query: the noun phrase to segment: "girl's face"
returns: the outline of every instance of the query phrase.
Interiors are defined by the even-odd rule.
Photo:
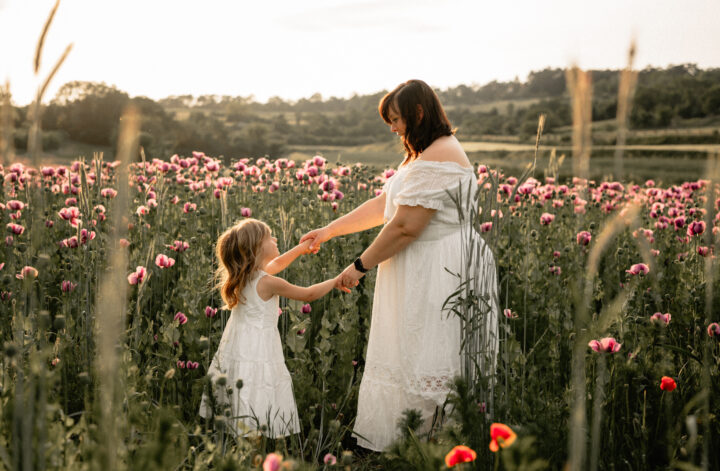
[[[277,245],[277,239],[270,234],[269,236],[265,237],[261,246],[262,254],[262,258],[266,261],[271,260],[279,255],[279,251]]]
[[[390,121],[390,130],[398,135],[398,136],[403,137],[405,136],[406,127],[406,123],[404,119],[397,113],[395,109],[391,106],[388,110],[388,117]]]

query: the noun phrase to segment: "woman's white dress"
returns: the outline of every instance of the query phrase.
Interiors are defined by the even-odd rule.
[[[387,223],[394,215],[399,205],[420,206],[437,211],[421,235],[403,250],[379,265],[374,293],[372,317],[364,371],[359,391],[358,412],[353,432],[358,438],[358,445],[380,452],[399,437],[398,421],[405,409],[420,409],[427,428],[439,404],[445,401],[452,379],[461,373],[461,323],[457,316],[442,309],[443,303],[459,286],[461,280],[447,272],[461,273],[469,236],[480,250],[485,247],[483,239],[465,223],[460,222],[458,208],[448,193],[455,194],[462,186],[463,196],[460,206],[465,214],[471,209],[464,195],[477,190],[477,179],[472,168],[465,168],[453,162],[438,162],[415,160],[399,169],[385,184],[386,204],[384,217]],[[472,274],[485,288],[486,294],[496,299],[496,284],[495,262],[489,250],[484,250],[479,267],[474,261],[471,268]],[[495,357],[497,350],[497,304],[493,302],[491,311],[487,317],[488,353]],[[495,365],[494,359],[484,373],[491,373]]]
[[[257,282],[268,273],[259,270],[254,278],[247,284],[242,293],[246,301],[234,307],[224,330],[216,353],[207,372],[213,379],[213,385],[219,375],[227,375],[227,384],[223,387],[214,386],[216,401],[220,404],[229,404],[231,413],[230,429],[240,436],[259,429],[265,425],[264,435],[275,438],[289,435],[300,431],[297,410],[292,388],[292,380],[285,363],[280,336],[277,326],[279,302],[277,295],[264,302],[257,293]],[[209,398],[203,395],[199,413],[206,418],[212,415]],[[243,387],[238,391],[235,384],[239,378],[243,381]],[[227,387],[233,390],[232,394],[227,395]]]

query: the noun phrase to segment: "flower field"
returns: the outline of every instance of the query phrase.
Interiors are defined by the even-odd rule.
[[[282,251],[293,247],[305,232],[322,226],[377,194],[393,171],[331,163],[319,156],[305,162],[264,158],[225,162],[196,151],[193,155],[131,164],[127,187],[121,187],[123,168],[116,162],[104,162],[100,156],[68,166],[32,168],[17,163],[2,168],[1,222],[6,231],[0,261],[1,410],[0,467],[16,469],[365,469],[560,469],[569,461],[584,469],[720,469],[720,372],[720,301],[717,271],[719,188],[707,179],[666,187],[652,181],[638,183],[516,178],[476,164],[481,191],[473,221],[495,253],[500,283],[500,350],[496,377],[469,382],[459,377],[445,408],[445,419],[423,434],[412,411],[406,413],[400,440],[383,454],[365,453],[350,437],[369,328],[374,279],[372,272],[349,294],[336,290],[309,305],[282,299],[278,320],[303,432],[288,439],[234,438],[227,431],[223,409],[209,422],[197,416],[201,395],[210,388],[225,388],[231,393],[244,385],[209,381],[205,375],[229,314],[213,286],[213,244],[223,230],[245,216],[269,223]],[[336,275],[372,242],[376,230],[329,240],[318,254],[303,256],[280,275],[294,284],[308,285]]]

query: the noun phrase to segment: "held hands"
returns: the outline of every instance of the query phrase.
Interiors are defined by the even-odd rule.
[[[307,239],[303,242],[302,240],[298,245],[302,255],[305,255],[311,253],[310,246],[312,242],[312,239]]]
[[[316,254],[320,249],[321,244],[333,237],[331,231],[327,227],[323,227],[318,229],[313,230],[307,233],[301,237],[300,242],[310,241],[309,249],[308,253],[312,253]]]
[[[359,284],[359,280],[365,275],[354,268],[354,264],[350,264],[336,279],[336,285],[335,287],[345,292],[350,292],[349,288],[353,288]]]

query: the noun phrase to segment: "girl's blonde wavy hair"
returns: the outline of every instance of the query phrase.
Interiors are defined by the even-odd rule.
[[[226,305],[224,308],[231,309],[238,304],[243,304],[245,300],[241,293],[244,288],[250,280],[260,261],[262,244],[265,238],[270,236],[271,231],[268,225],[256,219],[244,219],[221,234],[217,241],[215,250],[218,261],[218,267],[215,278],[217,280],[216,287],[219,291]]]

